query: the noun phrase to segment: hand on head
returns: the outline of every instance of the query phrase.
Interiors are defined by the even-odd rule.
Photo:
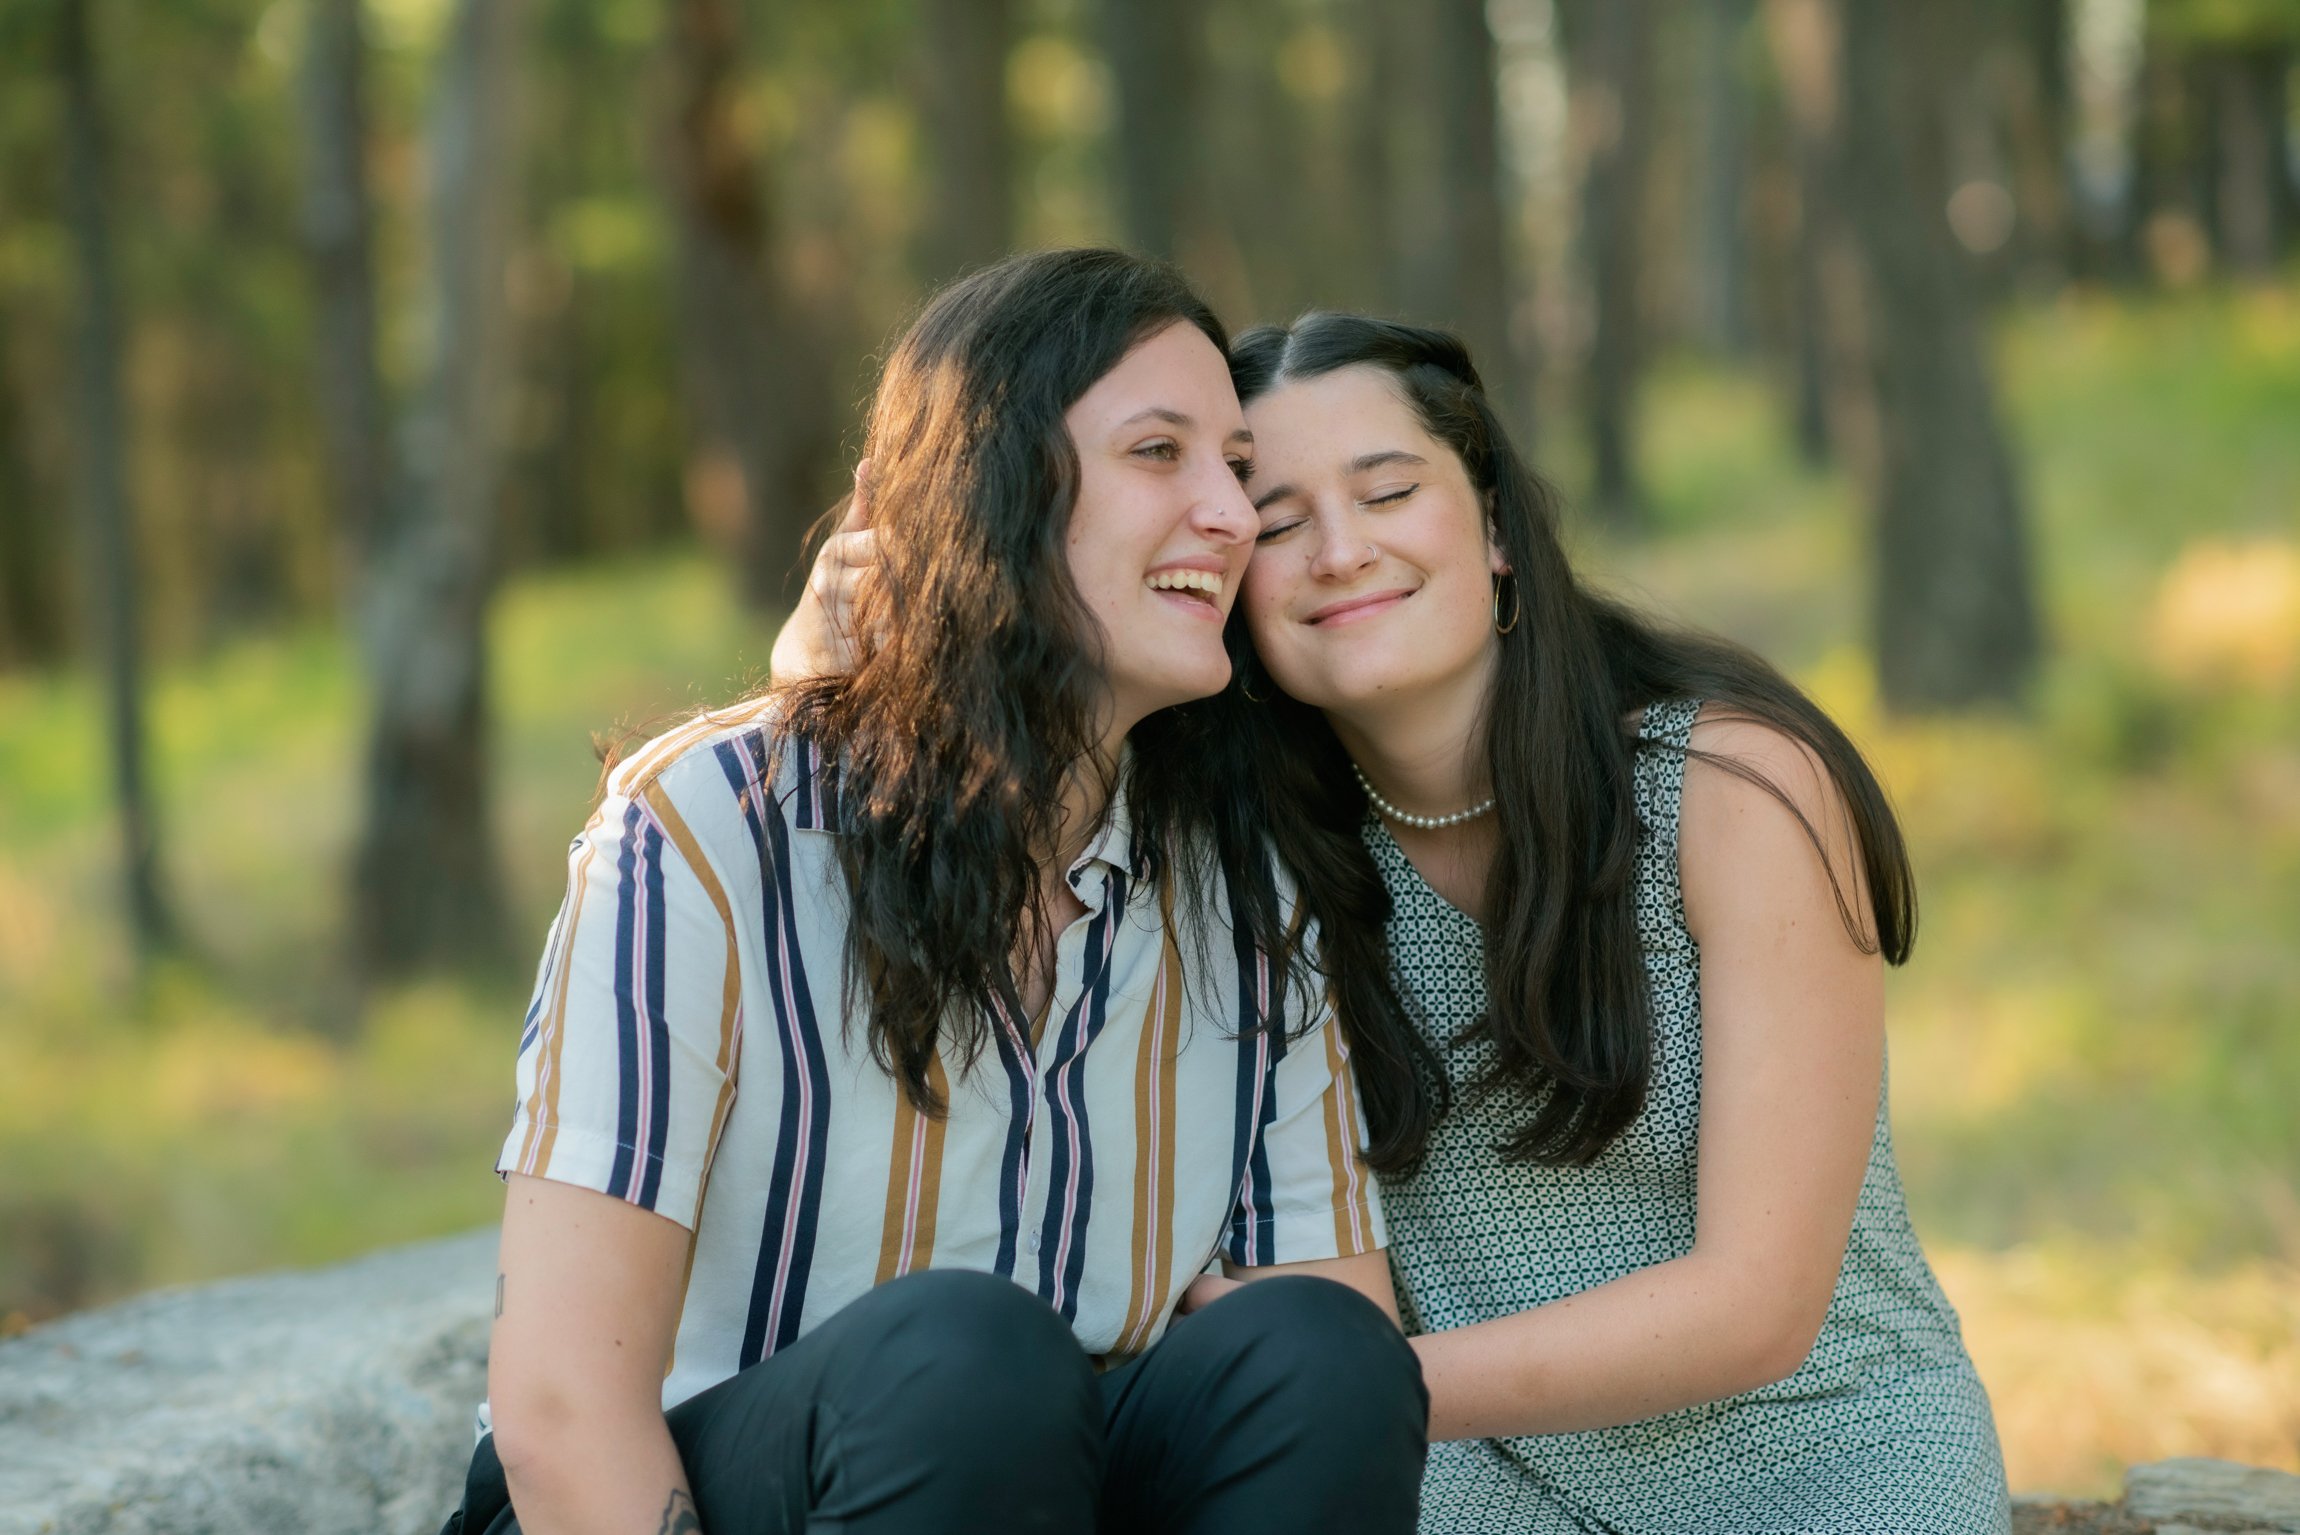
[[[870,461],[866,459],[856,464],[853,492],[846,515],[818,552],[801,600],[777,636],[770,663],[773,681],[786,684],[813,676],[850,672],[857,662],[856,626],[861,594],[874,575],[879,557],[877,535],[871,524]]]

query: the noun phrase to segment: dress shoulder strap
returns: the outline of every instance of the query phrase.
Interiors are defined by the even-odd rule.
[[[1649,836],[1661,837],[1674,848],[1686,755],[1692,729],[1702,705],[1700,700],[1665,700],[1648,705],[1641,720],[1634,772],[1639,812]]]
[[[1634,763],[1635,793],[1641,829],[1637,876],[1639,928],[1647,947],[1689,947],[1678,868],[1678,844],[1684,770],[1691,732],[1703,704],[1699,699],[1671,699],[1649,704],[1642,718]]]

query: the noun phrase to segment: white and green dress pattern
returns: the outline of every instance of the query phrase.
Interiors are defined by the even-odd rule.
[[[1925,1261],[1908,1220],[1881,1093],[1874,1138],[1839,1279],[1822,1329],[1807,1361],[1785,1381],[1739,1396],[1608,1430],[1431,1445],[1420,1522],[1425,1535],[1676,1535],[1838,1535],[2001,1535],[2010,1528],[2006,1483],[1990,1405],[1962,1344],[1957,1319]],[[1398,1287],[1410,1331],[1440,1330],[1500,1318],[1683,1255],[1693,1247],[1702,1054],[1698,953],[1686,925],[1678,880],[1677,832],[1684,755],[1699,704],[1679,701],[1649,709],[1635,775],[1642,831],[1635,901],[1654,1002],[1655,1059],[1647,1105],[1629,1129],[1588,1167],[1549,1168],[1502,1161],[1493,1150],[1515,1118],[1505,1105],[1459,1107],[1438,1128],[1422,1171],[1385,1185]],[[1424,1021],[1460,1100],[1491,1046],[1451,1042],[1487,1005],[1481,929],[1427,886],[1378,821],[1365,834],[1395,905],[1388,935],[1399,980]]]

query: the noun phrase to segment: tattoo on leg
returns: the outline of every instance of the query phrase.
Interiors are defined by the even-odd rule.
[[[495,1289],[494,1315],[498,1320],[504,1315],[505,1275],[498,1273]]]
[[[692,1499],[686,1491],[674,1489],[667,1500],[658,1535],[700,1535],[701,1528]]]

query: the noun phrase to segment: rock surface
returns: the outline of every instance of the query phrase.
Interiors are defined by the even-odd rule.
[[[326,1271],[254,1278],[158,1294],[61,1321],[0,1345],[0,1535],[432,1535],[455,1502],[470,1452],[473,1408],[483,1392],[495,1233],[490,1230],[380,1254]],[[2118,1503],[2016,1499],[2014,1535],[2300,1535],[2300,1476],[2213,1460],[2175,1460],[2132,1468]]]
[[[2153,1526],[2130,1517],[2121,1503],[2067,1501],[2046,1497],[2016,1497],[2013,1504],[2012,1535],[2154,1535]]]
[[[0,1345],[0,1535],[431,1535],[454,1505],[470,1450],[473,1408],[483,1393],[495,1236],[491,1230],[392,1251],[329,1270],[254,1278],[156,1294],[58,1322]]]
[[[2064,1502],[2032,1498],[2015,1500],[2014,1535],[2280,1535],[2300,1531],[2300,1475],[2211,1459],[2175,1459],[2133,1467],[2127,1472],[2124,1498],[2115,1503]]]
[[[2194,1458],[2169,1460],[2132,1468],[2126,1476],[2126,1505],[2141,1518],[2163,1522],[2180,1521],[2199,1527],[2285,1532],[2300,1531],[2300,1476],[2221,1460]]]

